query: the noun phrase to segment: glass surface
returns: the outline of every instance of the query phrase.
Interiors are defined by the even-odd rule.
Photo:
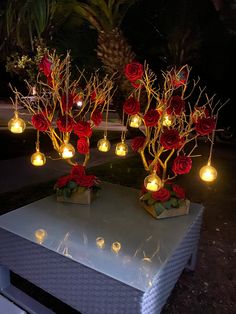
[[[58,253],[140,290],[145,291],[152,283],[153,278],[161,269],[180,242],[200,212],[203,206],[196,204],[191,204],[189,215],[166,219],[156,220],[143,209],[139,203],[139,191],[135,189],[103,182],[96,198],[91,205],[81,205],[57,202],[55,195],[47,197],[15,210],[0,217],[0,227]]]

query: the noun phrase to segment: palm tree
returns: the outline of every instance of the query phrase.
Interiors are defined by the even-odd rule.
[[[122,21],[127,11],[135,2],[135,0],[88,0],[87,3],[80,1],[74,1],[74,11],[80,15],[89,22],[91,26],[97,30],[98,34],[97,55],[104,65],[107,72],[112,73],[117,72],[122,76],[125,65],[133,61],[135,57],[135,55],[123,34],[120,27]]]

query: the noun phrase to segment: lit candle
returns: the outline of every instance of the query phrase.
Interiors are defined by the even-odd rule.
[[[10,130],[11,130],[12,133],[22,133],[23,131],[23,129],[19,122],[18,121],[16,122],[12,125]]]
[[[146,186],[147,190],[152,191],[157,191],[158,189],[158,187],[157,182],[154,181],[147,183],[147,188]]]
[[[200,177],[203,181],[210,182],[214,181],[217,177],[217,170],[209,164],[207,165],[202,167],[199,172]]]
[[[115,154],[119,156],[124,156],[126,155],[128,151],[128,147],[124,142],[124,140],[121,141],[123,142],[121,142],[116,145]]]
[[[172,122],[172,120],[170,116],[166,114],[165,116],[164,114],[163,121],[163,125],[168,127],[171,126]]]
[[[36,156],[36,158],[34,160],[34,165],[37,166],[42,166],[44,163],[43,158],[42,160],[41,156]]]
[[[65,147],[62,152],[62,157],[65,159],[73,157],[73,152],[66,147]]]
[[[98,141],[97,147],[99,151],[104,152],[108,152],[110,149],[110,142],[105,138],[101,139]]]
[[[129,125],[134,128],[139,128],[142,122],[142,121],[139,115],[136,114],[130,117],[130,121]]]

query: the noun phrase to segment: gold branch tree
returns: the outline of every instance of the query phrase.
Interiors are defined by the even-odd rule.
[[[26,97],[17,90],[13,89],[15,96],[13,103],[15,110],[14,118],[9,121],[9,129],[14,133],[21,133],[25,127],[25,123],[19,116],[17,106],[20,102],[27,109],[31,117],[30,123],[37,131],[36,149],[35,153],[31,156],[32,165],[39,166],[45,165],[46,157],[40,150],[40,144],[39,139],[41,132],[48,135],[54,149],[58,154],[60,159],[64,159],[73,166],[71,174],[58,183],[61,188],[71,181],[73,182],[72,187],[76,185],[88,187],[96,183],[96,176],[85,176],[85,169],[90,157],[90,139],[92,135],[93,129],[101,123],[103,119],[103,112],[108,113],[109,106],[114,90],[112,80],[106,76],[101,79],[98,72],[94,74],[88,79],[85,78],[84,71],[80,71],[77,79],[73,80],[71,76],[71,62],[69,52],[65,57],[59,56],[55,52],[51,53],[47,52],[40,61],[39,66],[39,71],[37,79],[35,95]],[[79,164],[76,160],[75,149],[70,140],[72,135],[78,136],[77,143],[77,152],[84,160]],[[70,194],[73,189],[66,190]],[[66,183],[63,186],[60,182]],[[28,82],[30,89],[32,87]]]
[[[173,68],[169,71],[163,73],[162,80],[164,84],[160,87],[157,86],[157,77],[149,68],[147,64],[143,65],[135,63],[135,69],[133,64],[128,64],[125,69],[125,76],[132,81],[135,76],[135,88],[128,99],[124,103],[123,109],[126,114],[130,127],[139,128],[141,135],[134,138],[131,145],[134,151],[140,154],[144,167],[148,174],[144,181],[144,190],[141,198],[150,213],[155,217],[162,213],[165,209],[180,207],[185,201],[185,193],[182,187],[171,183],[178,175],[186,174],[190,172],[192,165],[192,158],[197,157],[194,152],[198,145],[198,139],[203,136],[211,142],[208,164],[201,169],[200,175],[203,180],[210,182],[216,178],[217,173],[214,167],[211,166],[212,150],[219,110],[226,104],[215,100],[215,95],[211,97],[205,92],[205,88],[201,88],[199,84],[200,79],[194,80],[190,80],[190,68],[187,64],[179,69]],[[147,102],[145,107],[141,109],[140,102],[140,95],[141,91],[146,93]]]

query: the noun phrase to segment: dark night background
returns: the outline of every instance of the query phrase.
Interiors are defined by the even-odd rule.
[[[139,61],[146,60],[154,71],[158,74],[163,70],[173,65],[188,63],[192,68],[193,76],[200,76],[202,86],[207,86],[207,90],[210,95],[215,94],[224,101],[230,97],[230,101],[221,113],[219,127],[231,126],[235,131],[233,115],[235,100],[235,82],[234,77],[236,70],[236,16],[235,1],[225,0],[177,0],[138,0],[129,10],[124,19],[121,26],[125,36],[135,52]],[[72,14],[67,22],[59,27],[55,26],[55,30],[49,45],[63,52],[70,49],[75,63],[80,67],[86,66],[89,72],[101,65],[96,57],[96,51],[97,33],[85,22],[78,27],[78,22]],[[18,79],[5,71],[5,59],[3,51],[1,57],[1,68],[0,97],[8,97],[10,92],[7,85],[9,81],[19,84]],[[181,62],[174,52],[175,44],[183,50],[183,58]],[[1,1],[0,8],[3,13],[5,1]]]

